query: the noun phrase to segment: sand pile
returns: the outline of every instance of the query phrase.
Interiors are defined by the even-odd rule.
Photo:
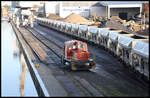
[[[49,14],[48,18],[56,20],[63,20],[65,19],[55,14]]]
[[[75,23],[76,24],[80,24],[89,25],[95,23],[93,21],[87,20],[87,19],[83,17],[78,14],[73,13],[71,14],[64,19],[65,22]]]

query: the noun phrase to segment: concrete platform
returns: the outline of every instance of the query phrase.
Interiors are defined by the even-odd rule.
[[[23,29],[19,28],[19,30],[18,31],[14,25],[13,26],[15,29],[16,34],[21,41],[21,44],[24,48],[29,56],[28,59],[30,59],[32,62],[33,66],[36,70],[39,77],[41,78],[42,84],[45,88],[48,93],[48,96],[56,97],[61,96],[65,97],[66,96],[87,96],[81,91],[80,91],[78,87],[74,84],[72,80],[71,80],[65,75],[63,71],[62,71],[57,67],[55,67],[55,64],[60,65],[57,63],[59,63],[57,59],[55,62],[56,55],[50,51],[45,51],[49,49],[46,49],[46,47],[42,46],[41,43],[40,43],[34,38],[33,37],[30,33]],[[49,63],[47,64],[42,63],[47,61],[49,61]],[[27,44],[24,39],[25,38],[26,39],[28,43],[28,44]],[[32,48],[36,51],[33,52],[31,49]],[[39,88],[39,85],[36,85],[37,88]],[[36,52],[37,55],[36,56],[34,52]],[[49,60],[45,59],[48,57]],[[22,34],[24,37],[24,38],[23,39]],[[34,82],[38,82],[37,80]],[[27,46],[30,45],[31,47]],[[41,94],[38,95],[42,96]],[[36,57],[38,56],[38,58]],[[28,41],[29,40],[31,41]]]
[[[22,37],[20,33],[19,35],[20,32],[17,32],[17,28],[16,31],[15,31],[18,37],[22,42],[21,45],[22,43],[22,47],[23,45],[25,49],[23,50],[26,50],[26,53],[27,51],[30,57],[31,61],[33,61],[33,63],[34,65],[38,64],[39,66],[39,68],[36,68],[37,71],[40,77],[43,82],[44,83],[40,85],[45,85],[46,88],[49,94],[47,95],[52,96],[67,96],[67,92],[65,90],[55,78],[52,74],[49,68],[47,68],[47,66],[39,62],[29,47],[25,42]],[[38,87],[40,86],[36,85],[37,88],[40,88]],[[15,28],[14,25],[13,27]],[[32,66],[34,67],[36,66]]]

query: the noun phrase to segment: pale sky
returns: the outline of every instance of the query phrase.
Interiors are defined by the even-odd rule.
[[[40,5],[40,2],[44,2],[42,1],[20,1],[20,5],[23,6],[31,6],[35,4],[38,5]],[[2,6],[6,4],[10,5],[12,4],[10,3],[14,1],[2,1],[1,4]],[[55,4],[54,5],[59,1],[45,1],[47,2],[51,2],[51,4]]]
[[[1,4],[2,6],[6,4],[9,5],[11,5],[11,1],[2,1]]]

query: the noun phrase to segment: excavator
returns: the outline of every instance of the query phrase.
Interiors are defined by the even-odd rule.
[[[102,28],[103,27],[105,26],[106,21],[107,20],[102,17],[98,17],[96,13],[94,13],[93,21],[95,21],[95,25]]]

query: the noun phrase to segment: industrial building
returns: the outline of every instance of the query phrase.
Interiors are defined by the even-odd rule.
[[[121,18],[126,20],[137,14],[139,14],[140,17],[141,15],[144,7],[143,6],[144,3],[148,3],[145,1],[101,1],[93,5],[92,6],[90,12],[90,14],[93,16],[96,12],[96,15],[100,17],[100,16],[105,17],[111,18],[109,17],[113,16],[119,16]]]
[[[33,28],[33,23],[35,16],[34,17],[35,13],[35,12],[37,9],[36,8],[32,8],[33,5],[32,4],[28,5],[30,4],[26,4],[29,2],[14,2],[16,3],[12,2],[12,6],[15,7],[14,10],[15,11],[11,10],[13,11],[12,17],[12,19],[16,22],[18,27],[21,25],[25,26],[25,24],[32,25]]]
[[[60,2],[55,2],[55,5],[54,2],[45,2],[45,5],[44,5],[40,8],[39,13],[41,13],[43,11],[46,15],[47,16],[51,13],[59,15],[59,16],[64,18],[72,13],[80,14],[82,16],[88,18],[94,16],[96,14],[98,17],[103,16],[101,17],[106,17],[110,18],[112,16],[119,16],[121,18],[126,20],[131,18],[132,17],[137,14],[139,14],[140,17],[144,9],[143,3],[149,3],[146,1],[66,1],[58,1]]]
[[[64,1],[54,2],[47,2],[49,1],[45,2],[45,4],[44,4],[39,8],[38,12],[41,17],[45,15],[41,15],[44,14],[46,15],[46,17],[50,14],[55,14],[59,15],[59,16],[64,18],[72,13],[80,14],[81,16],[88,17],[90,16],[90,7],[97,2],[99,1],[66,1],[68,2]]]
[[[63,2],[59,2],[56,6],[56,14],[59,15],[59,16],[64,18],[72,13],[80,14],[81,16],[88,17],[90,16],[90,7],[94,4],[98,2],[99,1],[67,1],[65,2],[64,0]]]
[[[40,3],[40,7],[37,12],[38,12],[38,16],[41,17],[46,17],[50,14],[56,14],[56,6],[58,2],[57,1],[53,2],[45,1],[47,2],[42,2]]]

